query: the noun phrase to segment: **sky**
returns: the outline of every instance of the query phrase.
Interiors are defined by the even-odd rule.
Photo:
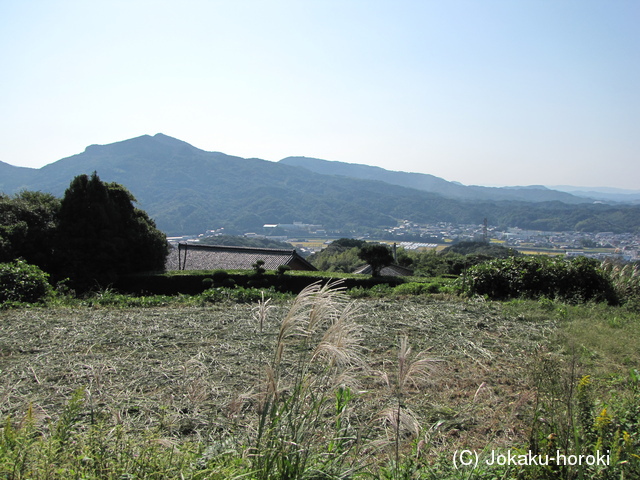
[[[166,134],[205,150],[275,161],[291,155],[379,166],[391,170],[426,173],[470,185],[567,185],[640,189],[640,2],[634,0],[145,0],[0,0],[0,162],[37,168],[83,151],[90,144],[107,144],[143,135]]]

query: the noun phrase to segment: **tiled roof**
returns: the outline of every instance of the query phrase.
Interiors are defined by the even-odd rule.
[[[413,271],[407,268],[395,264],[391,264],[382,268],[379,273],[380,276],[409,276],[413,275]],[[363,274],[371,274],[372,272],[371,266],[368,264],[357,269],[352,273]]]
[[[263,248],[241,247],[209,245],[179,244],[178,248],[173,247],[167,259],[166,270],[211,270],[220,269],[229,270],[252,269],[254,264],[259,260],[264,261],[263,269],[274,270],[283,265],[287,265],[293,270],[317,270],[294,250]]]

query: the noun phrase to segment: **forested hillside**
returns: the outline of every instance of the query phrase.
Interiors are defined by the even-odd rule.
[[[572,204],[560,202],[466,201],[449,198],[433,193],[378,181],[315,173],[304,168],[257,159],[247,159],[216,152],[205,152],[179,140],[160,134],[153,136],[147,135],[108,145],[92,145],[80,154],[57,161],[40,169],[28,169],[0,163],[0,190],[8,194],[24,190],[38,190],[60,196],[76,175],[97,172],[104,181],[121,183],[136,197],[139,206],[153,218],[160,229],[169,235],[196,234],[209,229],[224,227],[229,234],[259,231],[264,224],[300,222],[323,225],[326,229],[337,231],[372,229],[395,226],[399,219],[422,223],[445,222],[479,224],[486,218],[491,225],[514,226],[528,229],[632,232],[640,229],[640,206],[619,206],[586,203]]]
[[[588,198],[578,197],[568,193],[549,189],[543,186],[511,187],[499,187],[469,186],[454,182],[447,181],[441,178],[428,174],[394,171],[390,171],[379,167],[318,159],[305,157],[289,157],[279,161],[284,164],[302,167],[310,171],[327,175],[337,175],[347,177],[380,181],[391,184],[434,193],[450,198],[461,200],[473,200],[496,201],[504,200],[534,202],[559,201],[572,204],[593,202]]]

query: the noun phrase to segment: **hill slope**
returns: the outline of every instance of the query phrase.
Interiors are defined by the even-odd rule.
[[[585,204],[571,205],[559,202],[531,203],[521,202],[463,201],[424,191],[379,181],[320,174],[301,167],[255,159],[247,159],[216,152],[207,152],[165,135],[147,135],[107,145],[91,145],[81,154],[65,158],[39,169],[28,169],[0,163],[0,189],[6,193],[14,193],[22,189],[46,191],[61,196],[75,175],[96,171],[103,181],[122,183],[135,195],[141,208],[147,211],[161,229],[170,235],[202,233],[206,229],[225,227],[229,233],[260,230],[264,223],[290,223],[298,221],[323,225],[327,228],[344,232],[361,227],[369,229],[396,225],[398,219],[407,219],[421,223],[442,221],[480,224],[486,216],[490,224],[549,230],[568,230],[579,228],[586,230],[631,231],[640,227],[640,208]]]
[[[445,180],[435,176],[427,174],[391,171],[378,167],[317,159],[306,157],[287,157],[279,162],[289,165],[302,167],[314,172],[329,175],[336,175],[355,178],[381,181],[392,184],[434,193],[450,198],[462,200],[481,200],[496,201],[505,200],[533,202],[560,201],[566,203],[591,203],[591,199],[578,197],[567,193],[549,189],[543,186],[519,187],[499,188],[495,187],[467,186]]]

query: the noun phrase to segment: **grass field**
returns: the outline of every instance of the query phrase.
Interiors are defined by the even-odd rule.
[[[348,409],[348,419],[365,446],[348,461],[359,466],[356,472],[375,478],[486,478],[527,478],[524,467],[502,467],[497,470],[456,470],[451,464],[455,451],[527,448],[534,432],[547,433],[537,420],[542,405],[552,405],[586,375],[591,375],[595,410],[610,404],[610,415],[620,414],[628,396],[638,394],[628,372],[640,367],[640,339],[637,314],[605,306],[570,306],[548,301],[486,302],[436,296],[357,300],[351,319],[357,323],[358,350],[365,362],[351,369],[348,384],[354,394]],[[266,366],[273,357],[281,322],[291,307],[290,300],[263,308],[263,328],[260,332],[257,305],[226,303],[204,307],[172,306],[145,308],[34,308],[0,311],[0,416],[24,423],[27,412],[40,438],[50,437],[63,420],[72,423],[71,436],[90,431],[91,425],[100,425],[105,438],[117,429],[136,439],[151,436],[160,456],[183,458],[179,473],[187,478],[222,478],[256,474],[248,447],[258,437],[260,415],[256,393],[260,391]],[[399,340],[406,335],[414,353],[432,360],[427,378],[408,384],[400,399],[384,382],[398,369]],[[388,414],[396,399],[417,420],[417,427],[406,431],[395,427]],[[391,443],[395,439],[404,458],[413,459],[414,475],[402,477]],[[14,474],[2,478],[65,478],[71,467],[47,476],[30,466],[31,477],[13,466]],[[81,389],[81,403],[71,420],[65,420],[70,400]],[[221,445],[231,454],[221,468],[210,448]],[[290,346],[293,356],[283,364],[294,373],[300,347]],[[147,478],[147,475],[126,477],[114,467],[112,474],[76,478]],[[314,434],[317,445],[327,440],[324,427]],[[638,432],[633,430],[629,446],[637,454]],[[148,478],[172,478],[172,472]],[[327,413],[325,423],[331,424],[335,418]],[[75,472],[87,467],[78,460]]]

